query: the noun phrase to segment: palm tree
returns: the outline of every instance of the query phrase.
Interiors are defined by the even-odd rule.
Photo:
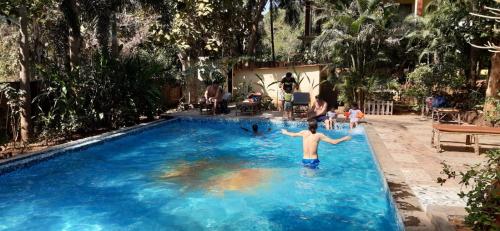
[[[348,103],[357,102],[362,107],[367,84],[370,77],[376,77],[377,69],[390,61],[385,51],[390,44],[397,40],[396,27],[396,23],[395,5],[382,3],[384,2],[380,0],[358,0],[345,4],[341,3],[331,4],[326,3],[326,8],[318,20],[323,20],[322,32],[313,42],[313,48],[318,54],[323,61],[332,62],[335,66],[348,69],[344,75],[344,93],[345,99]]]

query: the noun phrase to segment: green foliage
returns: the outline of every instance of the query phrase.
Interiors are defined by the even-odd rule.
[[[6,127],[11,130],[9,131],[14,141],[17,141],[18,135],[20,131],[20,127],[19,126],[20,122],[19,120],[20,110],[22,103],[21,98],[25,92],[18,90],[14,88],[8,84],[0,84],[0,98],[6,99],[8,108],[7,115],[7,121]]]
[[[287,11],[282,9],[278,9],[274,14],[274,19],[273,23],[274,29],[274,37],[276,60],[279,61],[294,61],[296,56],[300,51],[302,41],[298,38],[303,35],[303,18],[301,14],[299,14],[300,18],[295,24],[289,25],[286,21]],[[264,16],[263,25],[265,33],[262,39],[265,47],[270,51],[271,47],[271,41],[270,20],[269,13]]]
[[[496,230],[500,229],[497,222],[498,216],[500,213],[500,150],[497,149],[486,153],[487,163],[471,166],[464,172],[455,172],[450,166],[443,162],[443,169],[442,174],[446,175],[446,179],[438,178],[438,183],[444,184],[447,179],[459,177],[459,183],[471,191],[460,191],[459,196],[467,200],[467,204],[466,211],[469,213],[464,221],[475,230]]]
[[[455,72],[455,69],[447,67],[446,65],[435,64],[433,65],[423,65],[419,66],[410,73],[409,72],[407,81],[409,85],[409,89],[405,92],[407,95],[415,97],[419,99],[424,99],[425,97],[432,96],[433,92],[440,91],[444,91],[448,88],[457,89],[465,85],[465,78]]]
[[[500,99],[498,98],[493,97],[490,97],[486,98],[486,104],[492,105],[494,108],[493,110],[486,112],[486,120],[492,124],[493,125],[494,125],[499,122],[500,122]]]
[[[8,81],[12,81],[17,79],[17,75],[18,67],[17,60],[18,56],[17,51],[17,35],[15,27],[4,24],[2,24],[0,18],[0,78],[0,82]]]
[[[369,80],[375,77],[382,76],[379,71],[390,63],[390,59],[387,52],[396,47],[392,43],[399,34],[397,33],[398,19],[396,12],[397,9],[395,5],[377,0],[359,0],[348,3],[323,3],[330,9],[324,11],[321,17],[324,21],[321,34],[313,42],[313,48],[318,54],[320,60],[332,62],[334,66],[344,68],[345,71],[338,76],[343,81],[340,87],[343,92],[343,100],[348,103],[356,101],[363,101],[362,97]]]
[[[172,44],[182,53],[192,57],[201,56],[212,56],[219,57],[234,49],[238,50],[239,43],[241,43],[247,28],[250,18],[245,7],[244,1],[239,0],[237,1],[180,1],[176,3],[177,10],[173,16],[170,28],[165,28],[163,23],[154,24],[151,28],[152,36],[153,40],[161,43]]]
[[[416,68],[413,72],[409,73],[407,81],[411,84],[410,88],[407,90],[406,94],[417,98],[422,99],[431,95],[434,85],[436,80],[432,68],[428,65],[424,65]]]
[[[107,63],[99,62],[103,59],[98,56],[92,58],[86,65],[82,65],[81,73],[68,75],[54,67],[49,67],[40,71],[46,80],[43,93],[36,97],[34,101],[38,108],[39,114],[37,124],[41,136],[45,138],[51,138],[63,135],[70,135],[75,132],[86,132],[103,127],[116,128],[137,123],[140,116],[152,117],[156,115],[161,106],[161,96],[159,86],[163,79],[164,67],[149,53],[144,52]]]

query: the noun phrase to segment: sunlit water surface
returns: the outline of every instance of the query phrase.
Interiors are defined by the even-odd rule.
[[[322,143],[319,147],[320,165],[318,170],[305,169],[301,164],[301,139],[281,135],[279,130],[285,126],[291,131],[299,131],[306,127],[259,122],[261,130],[272,128],[262,136],[253,136],[238,127],[251,127],[249,122],[189,121],[173,122],[80,151],[70,153],[0,176],[0,230],[400,230],[394,209],[388,197],[362,128],[355,131],[352,140],[336,145]],[[347,134],[347,130],[327,131],[319,130],[335,139]]]

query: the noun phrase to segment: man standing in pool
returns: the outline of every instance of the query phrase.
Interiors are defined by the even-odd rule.
[[[303,159],[302,161],[305,167],[315,169],[319,164],[319,158],[317,152],[319,141],[323,141],[332,144],[337,144],[344,141],[350,140],[351,138],[350,136],[346,136],[339,139],[332,139],[321,133],[316,133],[318,126],[316,120],[308,120],[308,130],[304,130],[297,133],[288,132],[288,131],[282,128],[282,134],[294,137],[303,137]]]

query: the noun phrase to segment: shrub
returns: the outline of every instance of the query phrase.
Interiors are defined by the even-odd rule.
[[[64,135],[68,136],[75,132],[86,132],[101,128],[115,128],[134,124],[138,122],[140,116],[152,117],[159,112],[161,105],[159,83],[163,78],[164,66],[145,53],[141,53],[115,60],[103,61],[99,55],[83,63],[78,73],[67,74],[54,66],[47,66],[39,71],[45,80],[44,91],[34,99],[39,113],[36,125],[42,137],[49,138]]]
[[[443,169],[442,173],[446,175],[447,179],[460,177],[460,184],[466,187],[470,187],[471,191],[465,192],[463,190],[458,194],[462,198],[466,198],[467,202],[466,211],[469,213],[464,221],[475,230],[500,230],[500,149],[497,150],[486,152],[487,162],[483,164],[478,164],[473,166],[469,166],[468,170],[464,172],[455,172],[450,166],[443,162]],[[438,183],[443,184],[447,180],[446,179],[438,178]]]

